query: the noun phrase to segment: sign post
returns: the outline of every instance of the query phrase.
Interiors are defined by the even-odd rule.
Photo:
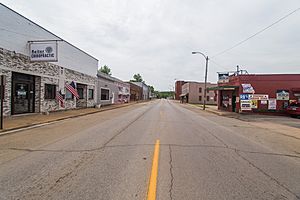
[[[3,108],[4,92],[5,88],[4,84],[5,80],[4,82],[5,76],[3,75],[1,75],[1,80],[0,84],[1,83],[0,87],[1,91],[0,90],[1,98],[1,109],[0,113],[1,111],[1,115],[0,118],[1,116],[0,123],[0,129],[3,129]]]

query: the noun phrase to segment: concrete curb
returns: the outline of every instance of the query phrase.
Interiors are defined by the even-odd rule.
[[[109,107],[90,112],[86,113],[82,113],[77,115],[73,115],[56,119],[51,120],[43,122],[26,125],[8,129],[1,130],[0,133],[0,137],[8,134],[17,132],[30,129],[36,128],[47,125],[59,122],[65,120],[69,119],[76,118],[93,114],[101,112],[103,112],[120,108],[122,108],[137,104],[143,102],[137,102],[135,103],[127,104],[120,106],[113,107]]]

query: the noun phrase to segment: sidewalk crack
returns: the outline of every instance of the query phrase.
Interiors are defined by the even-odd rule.
[[[171,145],[169,145],[169,155],[170,159],[169,162],[170,170],[169,168],[170,172],[171,179],[170,182],[170,187],[169,192],[170,200],[174,199],[173,198],[172,194],[173,188],[173,183],[174,179],[173,172],[173,167],[172,163],[173,161],[172,156],[172,152]]]

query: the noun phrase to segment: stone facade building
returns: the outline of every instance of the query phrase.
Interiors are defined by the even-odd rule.
[[[93,107],[96,103],[97,92],[96,88],[97,82],[96,74],[98,65],[98,60],[35,23],[0,3],[0,22],[1,26],[0,35],[0,74],[5,76],[4,111],[4,116],[27,113],[36,113],[79,108],[86,107]],[[47,61],[32,61],[32,55],[30,49],[30,43],[35,41],[40,44],[44,42],[50,42],[56,44],[57,61],[53,62]],[[72,82],[76,83],[79,99],[77,99],[64,87]],[[63,97],[63,105],[56,100],[56,94],[60,91]],[[50,52],[53,48],[44,50]]]

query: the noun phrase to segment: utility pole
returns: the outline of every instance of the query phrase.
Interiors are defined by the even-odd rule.
[[[205,59],[206,59],[205,77],[205,84],[204,89],[205,87],[204,92],[204,99],[203,110],[205,110],[206,106],[207,91],[207,79],[208,65],[208,61],[209,59],[207,55]]]
[[[203,110],[205,110],[206,106],[206,101],[207,95],[206,97],[207,93],[207,80],[208,64],[208,60],[209,60],[208,56],[207,56],[204,54],[200,52],[192,52],[192,54],[202,54],[200,55],[204,56],[205,60],[206,60],[205,75],[204,91],[203,106]]]

